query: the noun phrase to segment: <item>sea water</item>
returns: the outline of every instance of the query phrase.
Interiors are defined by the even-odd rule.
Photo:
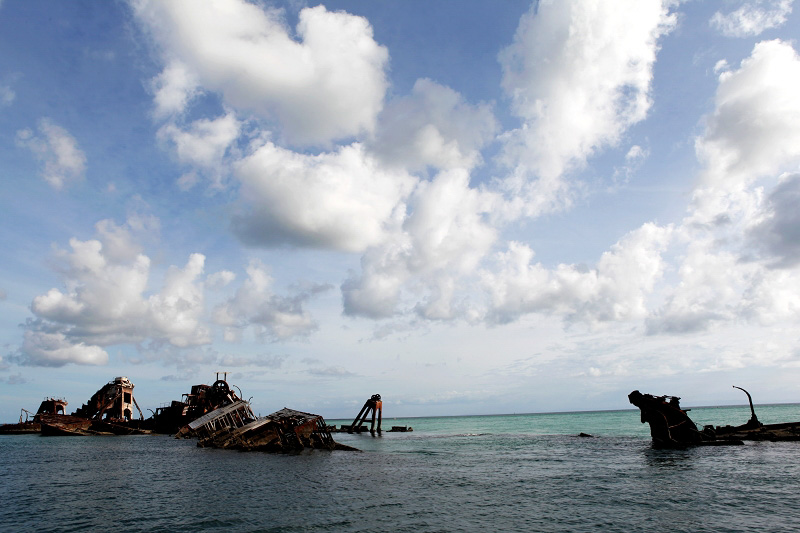
[[[197,448],[195,442],[163,436],[80,437],[0,436],[0,531],[68,532],[73,531],[263,531],[267,532],[356,531],[446,532],[453,531],[710,531],[799,531],[800,522],[800,443],[747,443],[743,446],[705,447],[682,450],[653,450],[647,426],[640,423],[638,410],[625,411],[400,419],[384,419],[382,427],[411,426],[414,432],[352,435],[336,433],[335,440],[360,448],[363,452],[311,452],[283,455]],[[750,416],[748,407],[696,408],[689,414],[699,424],[743,424]],[[800,421],[800,405],[758,406],[757,413],[762,422]]]

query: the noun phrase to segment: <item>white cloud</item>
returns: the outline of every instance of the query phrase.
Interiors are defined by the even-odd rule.
[[[528,313],[560,314],[570,321],[598,322],[642,319],[647,315],[646,299],[663,273],[664,265],[661,254],[669,242],[671,229],[648,223],[627,235],[602,255],[594,269],[562,264],[550,271],[538,263],[532,263],[534,253],[527,245],[511,242],[508,251],[498,255],[500,267],[496,272],[483,271],[483,284],[492,299],[487,317],[490,322],[503,323],[511,322]]]
[[[758,42],[749,57],[743,60],[738,70],[722,72],[719,76],[719,84],[715,98],[715,110],[707,119],[706,131],[695,142],[698,158],[704,165],[703,185],[724,191],[739,189],[759,178],[778,174],[782,169],[794,167],[800,162],[800,103],[796,96],[800,91],[800,59],[790,44],[778,40]]]
[[[470,169],[481,162],[480,149],[490,140],[497,129],[497,124],[488,105],[471,106],[455,91],[427,79],[421,79],[416,82],[410,95],[392,101],[382,113],[374,141],[369,148],[390,164],[401,166],[411,171],[422,170],[429,165],[439,169],[460,168]]]
[[[390,316],[398,311],[402,289],[408,283],[420,285],[428,297],[417,305],[417,310],[425,317],[438,319],[453,318],[458,311],[452,307],[456,281],[472,273],[497,238],[496,229],[488,225],[483,216],[490,208],[485,194],[469,187],[469,176],[465,170],[450,170],[439,174],[432,182],[421,183],[409,201],[409,212],[402,228],[384,243],[367,251],[362,259],[362,271],[360,275],[353,274],[342,286],[346,314],[381,318]]]
[[[795,322],[799,319],[797,292],[798,277],[794,268],[800,260],[800,248],[797,230],[797,174],[788,174],[765,196],[765,192],[783,171],[796,170],[800,160],[800,104],[795,96],[800,90],[800,59],[789,44],[777,40],[758,43],[737,70],[720,72],[714,112],[707,118],[705,133],[695,141],[697,155],[704,168],[687,215],[680,230],[686,249],[678,270],[679,283],[667,291],[664,305],[647,319],[648,333],[692,333],[739,323],[775,324],[782,321]]]
[[[152,86],[156,108],[155,113],[156,118],[165,118],[169,116],[182,113],[186,108],[191,100],[199,93],[198,83],[192,72],[183,64],[177,61],[172,61],[152,82]]]
[[[315,285],[289,296],[283,297],[273,294],[273,280],[262,263],[252,260],[247,269],[248,277],[232,298],[217,307],[214,312],[214,320],[217,324],[226,327],[226,340],[239,340],[244,329],[253,326],[261,337],[273,340],[283,340],[291,338],[307,336],[319,327],[303,305],[315,294],[328,289],[328,286]]]
[[[60,189],[72,182],[82,179],[84,175],[86,166],[86,156],[79,148],[76,140],[65,130],[48,119],[40,119],[38,128],[41,138],[28,129],[17,131],[17,144],[31,150],[43,166],[42,176],[53,188]]]
[[[709,21],[710,25],[718,30],[724,35],[730,37],[743,37],[756,36],[768,29],[777,27],[786,22],[787,16],[791,13],[793,0],[747,0],[737,9],[727,14],[717,11]]]
[[[0,84],[0,108],[11,105],[16,98],[16,94],[14,90],[8,85]]]
[[[86,241],[70,239],[70,251],[62,251],[58,254],[64,278],[64,289],[53,288],[33,299],[30,309],[38,319],[29,324],[20,358],[26,364],[59,366],[71,362],[83,364],[104,364],[109,356],[101,347],[124,343],[139,343],[149,339],[158,342],[165,342],[177,347],[210,343],[210,331],[202,322],[204,310],[204,294],[199,279],[203,271],[204,255],[192,254],[184,268],[170,267],[159,292],[146,296],[151,263],[149,258],[138,251],[138,245],[130,242],[130,226],[120,227],[107,220],[97,224],[98,238]]]
[[[108,361],[108,353],[99,346],[88,345],[83,342],[76,342],[67,338],[62,332],[49,333],[41,331],[27,330],[24,334],[22,350],[24,354],[23,364],[34,366],[62,366],[69,363],[92,365],[105,365]]]
[[[236,276],[233,272],[225,270],[211,274],[207,277],[205,283],[206,287],[213,289],[219,289],[226,286],[235,280]]]
[[[303,144],[320,144],[372,130],[375,119],[382,107],[387,84],[384,71],[388,58],[387,50],[373,40],[372,30],[366,19],[341,12],[329,12],[322,6],[301,9],[294,39],[279,10],[266,8],[240,0],[196,2],[181,0],[166,2],[135,0],[135,12],[161,50],[167,67],[155,82],[158,114],[174,113],[182,110],[198,87],[221,94],[226,104],[240,110],[246,110],[267,118],[278,117],[288,141]]]
[[[270,245],[285,243],[350,251],[360,251],[385,239],[387,226],[397,225],[398,212],[402,212],[403,202],[414,186],[415,178],[401,170],[386,170],[358,144],[342,147],[337,152],[314,155],[303,155],[267,143],[237,164],[236,173],[242,184],[240,198],[244,205],[244,212],[234,220],[234,230],[247,244]]]
[[[512,44],[499,55],[504,70],[503,87],[511,98],[514,112],[524,121],[522,127],[505,135],[504,162],[514,170],[505,185],[514,193],[523,195],[524,205],[516,205],[524,214],[535,215],[558,208],[569,202],[567,185],[560,177],[570,168],[582,166],[588,157],[603,147],[617,144],[627,128],[644,119],[651,105],[650,87],[659,38],[674,27],[676,17],[668,13],[669,2],[633,0],[622,2],[586,2],[581,0],[539,1],[521,20]]]
[[[203,119],[197,120],[190,124],[187,129],[182,129],[174,123],[169,123],[161,127],[158,132],[159,139],[171,143],[180,162],[200,169],[211,178],[214,185],[221,186],[226,170],[224,164],[224,159],[230,148],[241,132],[241,124],[232,113],[228,113],[214,120]],[[184,177],[178,182],[185,191],[195,184]]]

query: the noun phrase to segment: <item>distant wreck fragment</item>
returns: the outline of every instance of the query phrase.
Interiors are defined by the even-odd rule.
[[[42,436],[124,435],[149,433],[142,413],[133,395],[134,384],[126,377],[120,376],[109,382],[100,389],[84,404],[71,415],[65,415],[62,407],[59,414],[57,404],[52,413],[39,415]],[[134,420],[133,413],[134,406],[139,414],[139,418]]]
[[[0,434],[10,434],[41,433],[41,419],[43,415],[64,415],[68,402],[62,398],[46,397],[41,403],[35,415],[23,408],[21,409],[19,423],[5,424],[0,425]]]
[[[382,407],[382,402],[380,394],[374,394],[367,400],[361,410],[356,417],[351,425],[346,427],[347,433],[360,432],[365,430],[364,422],[371,413],[371,423],[369,431],[374,437],[375,431],[376,413],[377,415],[377,433],[381,435]]]
[[[641,413],[641,422],[649,424],[654,448],[678,448],[688,446],[741,445],[745,441],[800,441],[800,422],[795,422],[765,425],[758,421],[750,394],[740,387],[733,386],[747,393],[752,416],[748,422],[739,426],[719,426],[707,425],[700,431],[687,413],[690,409],[682,409],[679,403],[680,398],[673,396],[655,396],[634,390],[628,397],[631,404],[639,408]]]
[[[356,449],[334,442],[322,416],[302,412],[286,408],[264,417],[255,417],[248,402],[240,399],[230,404],[217,409],[193,421],[179,431],[176,438],[198,438],[198,446],[231,449],[243,451],[295,452],[307,449],[338,450],[354,450]]]

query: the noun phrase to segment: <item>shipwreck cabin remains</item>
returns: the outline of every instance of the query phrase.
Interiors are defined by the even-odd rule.
[[[191,422],[216,409],[241,400],[240,396],[231,388],[227,381],[227,373],[218,371],[216,381],[211,385],[203,384],[193,385],[189,394],[184,393],[180,401],[174,400],[168,405],[158,407],[152,416],[152,430],[158,433],[174,434]],[[220,379],[220,374],[224,375]]]

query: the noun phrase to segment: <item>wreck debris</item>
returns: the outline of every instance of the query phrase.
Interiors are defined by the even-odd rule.
[[[380,436],[381,432],[382,403],[380,394],[373,394],[365,403],[361,410],[352,423],[347,429],[347,433],[359,432],[363,431],[363,425],[365,422],[367,417],[371,412],[371,425],[369,431],[374,437],[375,431],[375,426],[376,412],[378,417],[377,432]]]
[[[739,445],[746,441],[800,441],[800,422],[795,422],[764,425],[757,419],[750,394],[740,387],[733,386],[747,393],[750,404],[752,418],[746,423],[739,426],[720,426],[706,425],[701,432],[687,414],[688,410],[681,409],[679,402],[680,398],[672,396],[656,396],[641,393],[635,389],[628,397],[630,402],[641,410],[641,423],[649,423],[654,447],[664,448],[681,447],[693,445]]]
[[[15,424],[6,424],[0,425],[0,434],[21,433],[39,433],[41,430],[41,420],[42,416],[51,415],[56,415],[63,416],[68,402],[62,398],[50,397],[46,397],[41,403],[35,415],[26,409],[22,408],[20,414],[19,422]]]
[[[73,413],[73,416],[94,420],[100,420],[104,418],[110,420],[133,420],[133,409],[134,405],[139,412],[140,420],[145,419],[133,395],[134,384],[126,377],[120,376],[109,382],[96,392],[89,400]]]
[[[241,399],[233,403],[217,409],[195,420],[180,430],[176,437],[198,438],[198,446],[241,450],[247,451],[290,452],[301,451],[305,449],[346,450],[354,450],[354,448],[337,443],[333,439],[322,416],[302,412],[286,408],[264,417],[255,417],[248,402]]]
[[[51,413],[39,415],[42,436],[124,435],[148,433],[147,424],[133,394],[134,385],[127,377],[121,376],[110,381],[93,394],[91,398],[71,415],[63,414],[66,402],[62,400],[63,404],[56,402]],[[133,407],[139,411],[139,420],[133,418]],[[61,414],[57,414],[60,406]]]
[[[154,431],[158,433],[173,434],[191,422],[207,413],[241,399],[231,388],[227,381],[227,372],[217,372],[215,381],[212,385],[202,384],[192,386],[189,394],[183,394],[181,401],[172,401],[170,405],[158,407],[152,417],[152,426]],[[224,378],[219,378],[222,373]]]

